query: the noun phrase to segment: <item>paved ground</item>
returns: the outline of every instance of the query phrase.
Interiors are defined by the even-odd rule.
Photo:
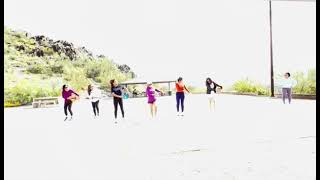
[[[186,112],[185,117],[177,117],[175,111],[175,97],[163,97],[158,99],[159,117],[155,120],[149,120],[146,99],[129,99],[125,101],[125,106],[127,118],[118,124],[114,124],[112,101],[105,99],[100,103],[101,115],[100,119],[93,119],[90,102],[82,100],[74,105],[75,118],[71,121],[64,122],[62,107],[39,109],[33,109],[26,107],[5,109],[4,149],[5,157],[5,180],[138,180],[316,180],[316,102],[311,100],[294,100],[293,105],[283,105],[279,99],[228,95],[220,95],[217,99],[217,110],[212,113],[208,112],[207,99],[201,95],[186,96]]]

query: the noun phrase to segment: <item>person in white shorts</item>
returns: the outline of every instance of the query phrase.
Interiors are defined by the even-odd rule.
[[[217,93],[217,88],[223,89],[222,88],[222,86],[221,86],[216,83],[210,78],[208,77],[206,80],[207,94],[209,102],[209,107],[211,111],[212,109],[212,103],[214,108],[215,108],[215,93]]]

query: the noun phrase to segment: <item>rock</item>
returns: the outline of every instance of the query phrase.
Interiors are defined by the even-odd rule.
[[[26,48],[22,45],[17,46],[15,48],[19,51],[24,51],[25,49]]]
[[[40,57],[44,56],[44,54],[43,50],[40,49],[40,48],[36,48],[32,50],[31,53],[32,54],[36,55],[36,56]]]
[[[131,70],[129,66],[125,64],[121,65],[118,65],[118,69],[123,73],[129,73]]]

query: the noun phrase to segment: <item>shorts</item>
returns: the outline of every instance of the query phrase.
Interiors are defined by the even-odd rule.
[[[214,100],[215,98],[215,93],[212,92],[211,94],[207,94],[208,99],[210,100]]]
[[[151,99],[153,100],[148,100],[148,104],[152,104],[156,102],[156,99]]]

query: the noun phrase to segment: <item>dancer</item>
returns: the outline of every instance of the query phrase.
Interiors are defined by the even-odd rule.
[[[212,104],[213,102],[213,106],[215,110],[215,99],[214,97],[216,92],[217,94],[217,87],[221,88],[222,90],[222,86],[221,86],[216,83],[210,78],[208,77],[206,80],[207,93],[209,101],[209,107],[211,112],[212,108]]]
[[[147,83],[146,94],[148,98],[148,103],[150,106],[151,117],[154,118],[156,116],[157,112],[157,108],[155,94],[157,92],[163,94],[160,90],[153,88],[152,83],[153,82],[149,82]]]
[[[179,77],[176,83],[176,99],[177,105],[176,103],[177,111],[177,115],[180,116],[184,116],[184,106],[185,92],[191,93],[190,92],[186,87],[183,82],[183,78],[181,77]],[[180,103],[181,105],[181,113],[180,113],[179,109],[180,111]]]
[[[79,94],[74,91],[67,86],[68,85],[63,85],[62,90],[62,96],[65,100],[64,105],[64,112],[66,116],[65,121],[68,119],[68,114],[67,110],[68,110],[71,116],[70,120],[72,119],[73,115],[73,113],[71,109],[72,108],[72,104],[74,100],[79,99]]]
[[[297,81],[292,78],[291,79],[291,74],[288,72],[284,74],[284,78],[281,83],[282,91],[282,98],[284,105],[285,103],[285,102],[286,96],[290,105],[291,104],[292,94],[292,88],[296,86],[297,85]]]
[[[118,105],[119,105],[121,110],[122,116],[123,119],[124,117],[123,100],[123,90],[127,89],[119,85],[118,84],[117,80],[113,79],[110,81],[111,87],[111,92],[113,97],[114,109],[115,123],[117,123],[117,119]]]
[[[97,118],[95,117],[99,116],[99,101],[102,96],[102,94],[100,90],[94,86],[93,85],[89,85],[88,88],[87,93],[88,91],[88,97],[91,101],[94,114],[94,118]]]

